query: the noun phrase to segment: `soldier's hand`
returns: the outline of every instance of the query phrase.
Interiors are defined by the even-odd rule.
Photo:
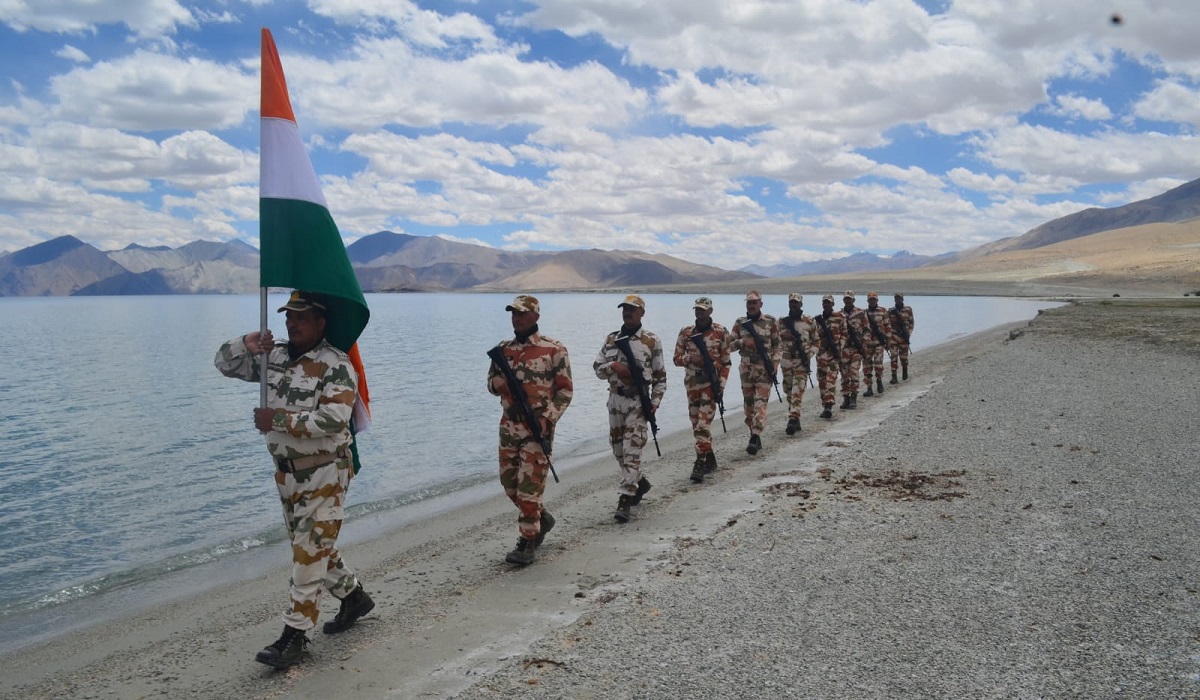
[[[271,408],[254,408],[254,423],[256,428],[261,432],[265,433],[271,431],[276,413],[277,409]]]
[[[503,376],[498,375],[491,377],[491,387],[496,393],[502,396],[508,394],[508,384],[506,380]]]
[[[261,333],[256,331],[248,334],[243,339],[248,351],[253,355],[257,355],[267,351],[273,347],[274,342],[273,335],[268,328],[265,332]]]
[[[689,364],[695,367],[700,368],[704,368],[704,361],[702,357],[698,355],[691,355],[689,360]]]
[[[614,361],[611,366],[613,370],[620,379],[628,379],[632,376],[629,368],[619,361]]]

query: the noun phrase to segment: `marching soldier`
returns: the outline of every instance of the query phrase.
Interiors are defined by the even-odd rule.
[[[550,456],[539,442],[552,447],[555,426],[571,402],[573,395],[573,384],[568,352],[562,343],[541,333],[538,325],[540,306],[538,298],[519,294],[505,309],[510,312],[514,337],[500,342],[498,347],[512,377],[493,360],[488,369],[487,390],[500,398],[502,410],[499,426],[499,478],[506,494],[519,510],[518,525],[520,535],[515,548],[505,556],[507,562],[524,566],[534,562],[535,551],[555,524],[553,516],[543,508],[543,495],[550,466]],[[536,436],[529,422],[530,418],[538,423]],[[530,409],[530,415],[524,415],[522,403]]]
[[[897,367],[898,363],[902,366],[903,372],[902,376],[904,380],[908,380],[908,370],[910,350],[910,339],[915,325],[913,312],[910,306],[904,305],[904,295],[897,292],[894,296],[895,306],[888,310],[892,332],[889,348],[891,372],[890,384],[897,384]]]
[[[641,473],[641,452],[647,441],[647,426],[660,404],[666,388],[666,373],[661,342],[657,335],[643,329],[642,321],[645,311],[645,301],[639,296],[630,294],[620,304],[623,324],[619,330],[608,335],[593,364],[597,377],[609,383],[608,405],[610,429],[610,443],[621,470],[618,504],[613,516],[618,522],[625,523],[630,519],[630,506],[638,504],[652,485]],[[648,395],[649,415],[643,410],[642,393],[638,386],[644,387]],[[629,353],[621,349],[627,340]]]
[[[739,375],[744,401],[745,423],[752,433],[746,451],[753,456],[762,448],[760,435],[764,430],[768,403],[772,386],[776,385],[775,369],[779,363],[781,351],[781,342],[778,322],[775,317],[762,313],[762,297],[758,291],[752,289],[745,297],[747,314],[736,321],[731,331],[733,347],[740,354]]]
[[[864,311],[854,306],[855,296],[852,291],[846,291],[843,297],[844,307],[839,313],[846,319],[846,342],[843,347],[841,388],[843,396],[843,403],[840,408],[844,410],[856,408],[860,374],[864,357],[866,353],[864,339],[867,332],[867,323]]]
[[[884,353],[890,342],[891,328],[887,310],[879,306],[878,294],[873,291],[868,293],[868,307],[864,313],[868,325],[864,340],[866,354],[863,361],[863,375],[866,386],[864,397],[870,397],[877,393],[881,396],[884,392],[882,377],[884,357]],[[873,392],[872,377],[877,391]]]
[[[818,341],[817,364],[818,385],[824,409],[820,417],[832,421],[832,410],[846,335],[845,317],[834,310],[834,296],[826,293],[822,299],[822,313],[813,319],[816,329]]]
[[[696,458],[690,478],[693,483],[702,483],[705,474],[715,471],[717,465],[712,448],[711,425],[718,408],[723,412],[723,395],[731,365],[731,336],[725,328],[712,320],[713,303],[709,297],[698,297],[694,303],[695,324],[680,329],[674,349],[673,363],[685,370],[684,382],[695,443]]]
[[[801,293],[791,293],[788,298],[789,314],[781,320],[782,359],[781,368],[783,388],[788,400],[788,418],[786,433],[792,435],[801,430],[800,421],[802,399],[810,376],[810,360],[818,345],[818,341],[815,323],[811,317],[804,315],[802,307],[803,299]]]

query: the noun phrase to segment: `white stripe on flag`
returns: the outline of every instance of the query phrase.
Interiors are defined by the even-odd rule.
[[[298,125],[290,120],[269,117],[261,119],[260,172],[260,197],[307,201],[329,209],[299,133]]]

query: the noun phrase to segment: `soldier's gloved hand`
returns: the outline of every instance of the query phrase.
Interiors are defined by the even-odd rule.
[[[277,409],[271,408],[254,408],[254,419],[255,427],[261,432],[265,433],[272,430],[274,418]]]

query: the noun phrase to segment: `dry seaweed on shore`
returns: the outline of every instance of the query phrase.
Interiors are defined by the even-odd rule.
[[[882,489],[888,498],[895,500],[947,501],[966,497],[968,493],[961,491],[962,485],[958,478],[964,476],[966,472],[962,470],[950,470],[931,474],[913,471],[891,470],[881,474],[853,473],[840,479],[836,482],[852,501],[859,498],[854,492],[863,488]]]

